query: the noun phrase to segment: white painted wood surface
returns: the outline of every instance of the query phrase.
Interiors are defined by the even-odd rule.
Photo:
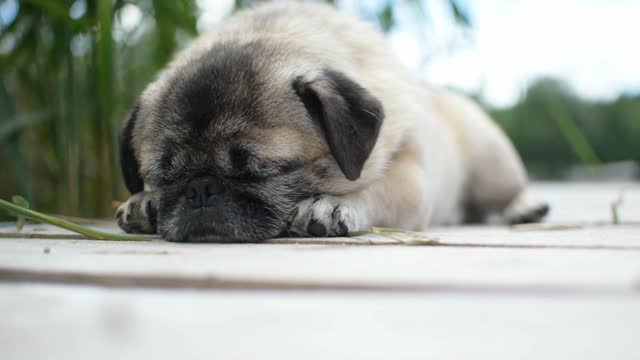
[[[209,278],[219,280],[226,284],[243,284],[270,283],[288,287],[359,287],[400,288],[523,289],[551,289],[555,291],[607,291],[622,292],[637,291],[640,284],[640,251],[602,250],[580,250],[487,248],[399,246],[264,245],[220,245],[149,243],[116,243],[97,241],[75,240],[5,239],[0,242],[0,269],[16,269],[45,273],[58,272],[63,273],[115,275],[145,279],[173,277],[201,280]],[[4,272],[0,271],[0,281],[5,277]]]
[[[440,238],[438,246],[356,246],[339,244],[355,240],[286,240],[284,244],[223,245],[209,244],[175,244],[159,241],[126,243],[70,239],[66,233],[37,224],[18,236],[10,226],[0,227],[0,359],[250,359],[460,359],[464,358],[519,359],[640,359],[640,186],[627,184],[538,184],[532,192],[550,201],[554,209],[548,223],[567,230],[519,229],[500,227],[468,227],[431,229],[427,235]],[[610,226],[610,202],[617,197],[620,189],[626,189],[620,215],[623,225]],[[368,235],[356,243],[394,243],[388,239]],[[52,234],[63,239],[44,239]]]
[[[107,290],[101,288],[15,285],[0,286],[0,305],[4,311],[0,332],[3,359],[49,359],[53,360],[118,359],[464,359],[602,359],[631,360],[640,358],[638,339],[640,332],[640,303],[637,297],[619,296],[566,296],[433,293],[303,292],[270,292]]]

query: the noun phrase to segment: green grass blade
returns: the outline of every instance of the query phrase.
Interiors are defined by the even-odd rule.
[[[140,236],[108,233],[92,229],[61,219],[28,209],[22,207],[0,199],[0,208],[27,218],[39,221],[74,232],[84,235],[92,239],[99,240],[126,241],[150,241],[151,238],[144,236]]]
[[[376,234],[396,240],[399,244],[419,246],[431,246],[439,244],[439,239],[430,237],[423,233],[399,229],[376,227],[372,227],[368,230],[354,231],[347,234],[348,237],[353,237],[371,234]]]
[[[29,204],[27,200],[22,197],[23,196],[14,195],[12,198],[13,203],[23,208],[27,209],[29,208]],[[17,218],[16,227],[18,231],[22,231],[23,228],[25,223],[25,217],[22,215],[16,214]]]
[[[555,121],[571,148],[583,164],[592,165],[598,165],[603,163],[597,155],[594,149],[587,138],[577,125],[575,120],[573,117],[563,104],[547,95],[547,110],[549,111],[551,118]]]

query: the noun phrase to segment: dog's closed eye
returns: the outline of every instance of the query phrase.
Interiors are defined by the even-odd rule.
[[[256,160],[249,163],[241,169],[233,169],[226,177],[236,180],[253,181],[265,180],[266,179],[290,174],[303,168],[304,164],[302,161],[296,160],[268,160],[262,161]]]

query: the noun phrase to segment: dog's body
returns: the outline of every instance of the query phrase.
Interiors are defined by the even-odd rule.
[[[369,25],[340,14],[328,6],[291,3],[275,3],[240,12],[187,46],[142,94],[123,127],[121,138],[123,172],[128,188],[135,195],[117,211],[118,223],[126,231],[159,232],[167,239],[177,241],[255,241],[282,234],[335,236],[375,226],[422,230],[431,225],[458,224],[466,220],[482,221],[490,214],[500,214],[505,222],[535,221],[544,216],[547,207],[526,202],[526,173],[510,141],[474,103],[460,96],[432,89],[413,80],[388,50],[384,38]]]

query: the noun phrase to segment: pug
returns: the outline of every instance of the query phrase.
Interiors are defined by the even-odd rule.
[[[119,135],[121,164],[125,184],[133,196],[116,211],[117,224],[126,232],[159,234],[166,240],[180,242],[255,242],[279,236],[339,236],[376,226],[422,231],[431,226],[485,221],[490,218],[506,223],[536,222],[546,215],[548,207],[527,197],[527,176],[521,160],[505,135],[475,103],[460,95],[430,87],[413,79],[389,50],[384,39],[371,25],[343,14],[328,5],[278,2],[242,10],[188,44],[141,93],[124,122]]]

